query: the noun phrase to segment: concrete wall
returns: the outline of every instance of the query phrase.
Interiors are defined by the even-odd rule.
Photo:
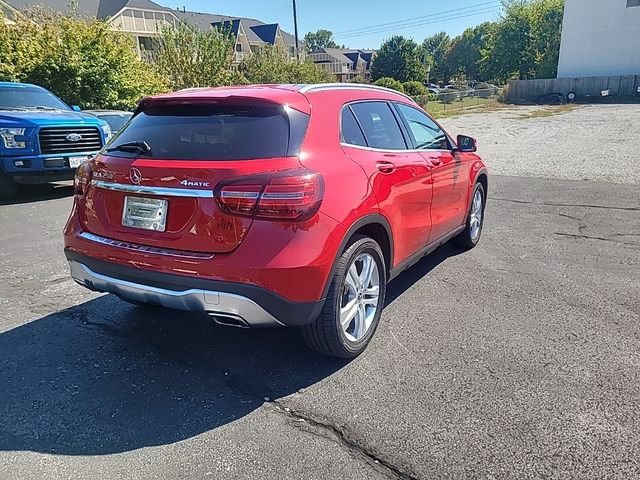
[[[623,75],[640,75],[640,6],[630,6],[639,2],[632,0],[566,0],[558,73],[558,78]]]

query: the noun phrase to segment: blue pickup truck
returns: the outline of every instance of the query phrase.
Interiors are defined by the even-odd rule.
[[[8,199],[16,196],[18,184],[45,183],[73,179],[76,168],[89,157],[97,153],[110,137],[111,132],[107,123],[89,114],[81,113],[78,107],[70,107],[46,89],[35,85],[9,82],[0,82],[0,199]]]

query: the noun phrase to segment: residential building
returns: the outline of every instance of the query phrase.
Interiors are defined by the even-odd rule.
[[[255,19],[219,15],[166,8],[150,0],[82,0],[77,2],[76,12],[78,16],[108,21],[113,29],[128,33],[135,37],[138,52],[144,58],[153,56],[153,37],[157,35],[164,25],[178,25],[182,20],[204,30],[222,27],[230,29],[236,39],[235,52],[236,63],[240,62],[247,54],[254,51],[261,45],[281,43],[285,45],[290,56],[295,58],[295,40],[293,36],[282,30],[278,24],[267,24]],[[10,19],[12,13],[23,11],[30,7],[39,6],[59,12],[69,12],[70,0],[0,0],[0,10]]]
[[[367,80],[371,79],[370,69],[376,51],[366,50],[343,49],[333,48],[324,48],[309,55],[312,60],[319,66],[327,70],[336,76],[337,81],[342,82],[348,82],[358,77]]]
[[[565,8],[558,71],[558,78],[577,77],[636,75],[640,74],[640,0],[565,0]]]

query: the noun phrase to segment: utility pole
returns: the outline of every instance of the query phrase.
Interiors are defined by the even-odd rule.
[[[298,60],[300,59],[299,50],[299,41],[298,30],[297,15],[296,0],[293,0],[293,11],[294,23],[295,45],[296,51],[295,53]]]

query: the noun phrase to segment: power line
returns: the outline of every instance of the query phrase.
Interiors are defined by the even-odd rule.
[[[493,0],[480,3],[454,9],[433,13],[426,15],[403,20],[374,25],[347,30],[337,32],[333,32],[337,35],[348,34],[370,29],[394,25],[401,24],[407,22],[412,22],[447,14],[469,10],[489,5],[495,5],[501,3],[499,0]],[[323,0],[315,0],[319,2]]]
[[[387,32],[396,30],[400,28],[410,28],[427,25],[474,16],[494,12],[498,10],[494,7],[487,8],[486,7],[483,9],[471,12],[465,12],[462,14],[451,15],[439,18],[432,19],[424,21],[411,21],[408,23],[400,24],[389,27],[380,28],[376,27],[368,27],[369,30],[346,34],[338,34],[334,35],[334,38],[352,38],[371,34]]]

